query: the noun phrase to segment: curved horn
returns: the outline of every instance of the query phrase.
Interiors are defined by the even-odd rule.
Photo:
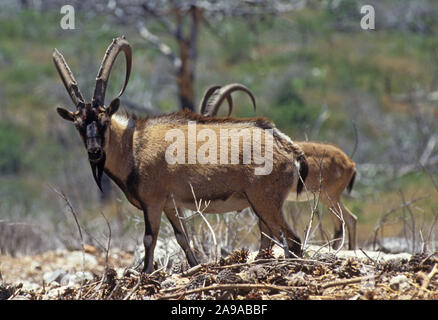
[[[205,91],[200,103],[199,108],[199,113],[205,116],[210,116],[208,108],[206,112],[206,109],[207,103],[210,98],[217,90],[221,88],[222,87],[218,85],[215,85],[211,86]],[[229,111],[228,116],[231,115],[233,108],[233,104],[232,99],[230,95],[226,96],[229,108]]]
[[[126,72],[125,81],[122,89],[119,93],[116,98],[120,97],[123,93],[128,83],[131,70],[132,62],[132,52],[131,47],[127,41],[126,41],[124,36],[114,39],[106,51],[96,78],[96,84],[93,96],[92,103],[92,107],[100,106],[104,105],[105,94],[111,69],[120,51],[122,51],[125,53],[126,63]]]
[[[77,82],[74,77],[69,67],[61,53],[55,48],[52,56],[56,68],[60,76],[62,81],[72,100],[76,107],[77,108],[84,107],[85,105],[84,99],[79,89]]]
[[[225,98],[232,100],[231,99],[231,93],[235,91],[244,91],[249,95],[251,99],[253,104],[254,110],[256,110],[256,104],[255,99],[251,91],[245,86],[241,84],[235,83],[233,84],[229,84],[220,88],[219,93],[214,97],[209,102],[206,107],[204,114],[208,114],[210,116],[216,116],[220,106]],[[232,108],[230,108],[229,115],[231,114]],[[231,104],[232,106],[232,101]]]

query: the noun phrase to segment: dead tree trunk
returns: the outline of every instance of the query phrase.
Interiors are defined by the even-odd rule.
[[[306,0],[279,0],[261,1],[257,0],[235,1],[221,1],[209,0],[203,1],[175,0],[149,0],[128,2],[116,1],[107,6],[121,23],[126,24],[135,21],[140,34],[144,39],[156,47],[160,53],[167,57],[172,64],[178,92],[179,109],[187,109],[195,111],[195,89],[196,67],[198,52],[198,45],[199,31],[202,24],[206,25],[210,30],[214,29],[211,23],[219,16],[221,20],[225,17],[239,16],[247,19],[252,18],[262,18],[266,16],[274,16],[278,14],[297,10],[305,6]],[[151,18],[161,26],[160,35],[156,35],[150,32],[146,25],[146,20],[150,22]],[[173,49],[161,39],[170,38],[175,43],[177,48]]]
[[[184,35],[183,29],[184,23],[184,13],[177,9],[174,10],[177,23],[177,29],[175,35],[179,48],[180,65],[176,72],[176,76],[179,95],[180,108],[195,111],[195,91],[194,86],[195,80],[197,53],[198,35],[200,15],[200,9],[195,6],[191,6],[189,14],[190,20],[190,28],[187,35]]]

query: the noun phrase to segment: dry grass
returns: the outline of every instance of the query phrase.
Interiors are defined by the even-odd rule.
[[[232,251],[230,255],[215,262],[205,263],[190,269],[183,269],[173,273],[174,268],[168,269],[158,269],[151,275],[141,274],[129,267],[121,268],[119,257],[123,254],[125,261],[133,257],[122,252],[110,253],[109,264],[106,277],[102,277],[104,253],[96,250],[86,254],[95,256],[99,264],[87,265],[87,272],[93,273],[93,280],[84,281],[80,299],[113,300],[165,299],[190,300],[194,299],[237,300],[301,299],[308,300],[359,299],[363,300],[424,299],[438,299],[438,283],[437,274],[438,258],[431,255],[413,255],[410,259],[398,258],[389,260],[361,258],[341,258],[329,253],[319,253],[310,258],[294,259],[285,259],[277,253],[276,258],[253,260],[246,249]],[[0,257],[3,268],[12,263],[21,273],[21,280],[12,280],[6,269],[2,269],[6,280],[0,283],[0,289],[5,299],[28,299],[32,300],[51,299],[79,299],[79,284],[60,285],[55,281],[47,284],[41,283],[42,273],[49,265],[53,269],[71,267],[67,261],[72,252],[59,250],[57,253],[45,254],[26,259]],[[31,286],[27,285],[23,286],[24,278],[31,275],[40,285]],[[77,262],[75,269],[81,269],[81,263]],[[35,261],[31,268],[29,261]]]

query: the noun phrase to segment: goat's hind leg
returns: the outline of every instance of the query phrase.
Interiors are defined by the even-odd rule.
[[[191,267],[196,266],[198,263],[193,252],[190,247],[185,230],[183,221],[179,221],[179,217],[177,215],[175,208],[165,208],[164,211],[173,228],[176,239],[179,244],[183,250],[186,256],[188,262]],[[178,208],[178,213],[181,213],[182,208]]]
[[[345,230],[343,227],[343,223],[339,215],[341,215],[347,229],[348,233],[348,250],[356,250],[357,234],[357,217],[349,210],[343,204],[339,199],[336,203],[340,206],[332,206],[332,203],[328,201],[325,202],[326,207],[334,211],[338,216],[331,212],[330,213],[334,226],[334,239],[332,242],[332,247],[338,250],[342,242],[342,238],[345,234]]]
[[[253,210],[258,217],[260,222],[259,223],[260,229],[269,235],[273,235],[282,244],[282,233],[286,239],[289,250],[298,256],[302,256],[301,241],[298,235],[289,227],[284,218],[282,208],[281,209],[283,203],[280,198],[274,197],[264,199],[260,199],[255,196],[253,197],[249,194],[247,194],[248,201],[251,205]],[[263,236],[263,233],[261,236],[261,249],[269,247],[270,240]],[[265,232],[269,230],[269,233]]]
[[[258,259],[263,256],[262,255],[263,250],[267,250],[271,249],[273,245],[273,241],[267,237],[272,237],[272,233],[268,226],[259,218],[259,224],[258,222],[260,233],[260,248],[257,256],[256,259]]]

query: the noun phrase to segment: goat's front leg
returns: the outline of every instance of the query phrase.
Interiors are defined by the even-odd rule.
[[[143,210],[144,214],[145,230],[143,241],[145,250],[144,265],[142,272],[145,273],[152,273],[154,270],[153,261],[154,263],[154,251],[156,244],[158,236],[161,219],[162,210],[162,206],[154,205],[142,205]]]

